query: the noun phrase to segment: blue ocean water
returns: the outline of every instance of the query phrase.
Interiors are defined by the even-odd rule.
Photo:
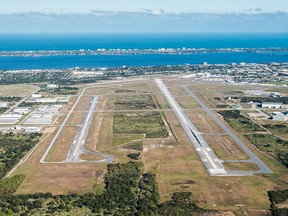
[[[189,47],[190,48],[262,48],[277,47],[288,48],[288,34],[84,34],[25,34],[11,35],[0,35],[0,51],[49,50],[63,50],[96,49],[100,48],[111,49],[132,49],[136,48],[140,49],[175,48]],[[78,67],[114,67],[126,65],[127,66],[144,66],[167,65],[194,64],[199,64],[203,62],[207,62],[213,64],[222,64],[236,62],[258,63],[279,62],[288,62],[288,55],[286,52],[279,55],[248,53],[208,53],[204,54],[178,55],[131,55],[109,56],[54,56],[32,57],[0,57],[0,70],[37,69],[65,68]]]

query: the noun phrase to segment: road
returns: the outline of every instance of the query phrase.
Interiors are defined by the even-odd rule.
[[[204,139],[201,134],[194,125],[181,107],[164,84],[161,79],[154,79],[160,90],[173,110],[178,120],[185,132],[190,142],[199,156],[202,162],[211,176],[227,175],[227,172],[222,164],[222,162],[216,155]]]
[[[253,173],[273,173],[271,169],[256,155],[228,128],[224,125],[222,121],[204,104],[194,93],[189,90],[187,86],[183,84],[182,87],[186,90],[190,97],[192,97],[202,108],[209,116],[213,118],[218,125],[234,140],[249,157],[251,159],[243,161],[244,162],[250,162],[255,163],[259,166],[260,170],[256,171],[253,171]]]

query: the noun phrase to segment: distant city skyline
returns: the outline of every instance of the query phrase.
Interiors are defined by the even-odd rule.
[[[1,5],[0,10],[0,33],[62,33],[77,32],[81,33],[88,32],[94,33],[103,32],[185,32],[279,32],[288,32],[288,0],[275,0],[271,1],[265,0],[244,0],[240,1],[224,0],[180,0],[176,2],[169,0],[107,0],[103,1],[97,0],[82,0],[80,1],[72,0],[0,0]]]

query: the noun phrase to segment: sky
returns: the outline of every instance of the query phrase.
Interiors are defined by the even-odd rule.
[[[87,32],[91,33],[106,32],[133,32],[137,33],[144,32],[154,32],[158,33],[167,32],[232,32],[288,32],[288,0],[189,0],[179,0],[175,1],[169,0],[62,0],[0,0],[0,33],[81,33]]]

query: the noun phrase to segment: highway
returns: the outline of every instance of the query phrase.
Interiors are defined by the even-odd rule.
[[[154,80],[157,85],[169,104],[186,134],[190,142],[194,148],[205,167],[210,175],[214,176],[218,176],[227,175],[227,172],[222,164],[222,162],[216,155],[204,139],[201,134],[194,125],[181,107],[164,84],[161,79],[155,79]]]
[[[213,118],[218,125],[224,130],[226,134],[230,136],[242,149],[249,157],[251,159],[243,161],[244,162],[249,162],[257,164],[259,166],[260,170],[256,171],[248,171],[251,173],[273,173],[271,169],[254,153],[233,133],[230,129],[226,127],[220,119],[200,100],[194,93],[190,91],[186,85],[182,85],[182,87],[186,90],[190,97],[192,97],[202,108],[209,116]],[[234,172],[230,174],[234,174],[236,171],[233,171]],[[237,161],[240,162],[242,161]],[[241,172],[244,173],[246,172]]]

